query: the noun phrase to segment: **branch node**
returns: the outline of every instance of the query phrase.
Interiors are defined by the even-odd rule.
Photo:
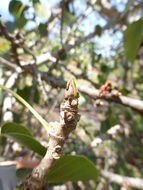
[[[56,134],[52,132],[49,132],[49,136],[54,139],[60,142],[64,142],[65,140],[66,139],[58,135],[54,135]]]

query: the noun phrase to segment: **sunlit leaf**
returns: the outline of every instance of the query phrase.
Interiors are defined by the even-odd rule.
[[[84,156],[79,156],[65,155],[67,156],[62,156],[56,163],[52,169],[48,176],[48,182],[55,183],[65,182],[70,181],[77,181],[81,180],[82,181],[86,181],[91,179],[96,180],[98,176],[98,172],[94,164]]]
[[[14,123],[5,123],[1,128],[1,135],[3,135],[9,137],[13,139],[22,145],[30,149],[31,150],[32,150],[36,153],[37,153],[42,156],[44,156],[45,152],[46,152],[46,148],[44,147],[35,139],[34,138],[30,131],[26,128],[21,125]]]
[[[39,0],[30,0],[30,2],[32,2],[34,4],[39,3]]]
[[[22,5],[22,2],[18,0],[11,0],[9,4],[9,11],[15,18],[17,15],[18,11]]]
[[[59,50],[60,46],[59,48],[59,45],[55,45],[52,49],[53,52]]]
[[[143,20],[141,19],[133,23],[128,26],[124,33],[124,45],[125,53],[128,59],[132,62],[134,61],[136,56],[139,49],[139,47],[143,39]]]
[[[0,37],[0,53],[4,53],[10,49],[10,42],[5,39]]]
[[[21,15],[20,17],[15,20],[15,23],[16,27],[20,28],[20,29],[24,27],[26,25],[27,21],[25,17],[23,16],[25,15]]]
[[[48,20],[48,19],[51,15],[51,11],[49,7],[46,5],[44,5],[39,3],[35,3],[34,6],[36,14],[39,18],[45,19]]]
[[[47,64],[42,64],[38,66],[38,70],[42,72],[47,72],[49,68],[48,68]]]
[[[28,8],[29,7],[21,2],[22,1],[16,0],[11,0],[9,6],[9,10],[10,12],[13,16],[15,20],[15,25],[19,28],[23,28],[25,25],[27,21],[25,17],[24,13]]]

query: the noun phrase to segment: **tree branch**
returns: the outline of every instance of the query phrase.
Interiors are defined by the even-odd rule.
[[[105,94],[105,96],[100,97],[99,94],[99,90],[98,90],[94,88],[89,87],[86,85],[81,85],[78,87],[79,91],[79,92],[83,93],[83,94],[88,96],[90,98],[95,99],[93,100],[99,99],[103,99],[105,100],[114,102],[131,108],[136,111],[138,111],[142,116],[143,112],[143,101],[141,100],[139,100],[129,97],[116,94],[115,95],[113,90],[111,93]],[[41,76],[42,80],[46,81],[47,83],[56,88],[58,87],[63,88],[65,87],[66,83],[62,78],[52,78],[51,76],[47,76],[45,73],[41,73]]]
[[[74,89],[72,81],[70,81],[67,85],[65,92],[64,100],[62,104],[61,105],[60,113],[61,117],[61,119],[60,123],[56,122],[53,123],[53,126],[49,134],[50,137],[46,154],[37,167],[34,168],[30,177],[28,177],[24,185],[26,190],[41,190],[45,185],[47,180],[47,176],[57,159],[59,159],[62,153],[64,144],[69,135],[76,127],[76,125],[79,119],[78,110],[78,96],[79,98],[78,91],[76,95],[75,94],[75,89]]]
[[[20,65],[20,61],[19,56],[17,50],[20,46],[24,44],[24,39],[22,35],[19,34],[21,33],[17,33],[13,36],[9,33],[7,31],[5,27],[1,21],[0,19],[0,36],[4,36],[6,40],[7,39],[11,44],[11,56],[12,62],[18,65],[19,67]]]
[[[17,71],[15,72],[20,73],[22,70],[20,67],[13,64],[5,59],[1,57],[0,58],[0,64],[3,66],[5,66],[11,69],[12,70]]]
[[[112,139],[117,137],[115,136],[119,135],[117,134],[121,132],[121,126],[120,125],[116,125],[112,127],[106,132],[108,133],[104,134],[103,134],[97,137],[91,142],[91,146],[92,148],[96,148],[99,144],[101,144],[106,140]]]
[[[113,173],[106,170],[101,170],[101,175],[105,178],[109,180],[111,182],[117,183],[118,184],[122,186],[124,186],[124,185],[128,187],[128,186],[133,188],[142,189],[143,189],[143,179],[139,178],[131,177],[127,177],[116,174]]]
[[[3,115],[2,120],[3,118],[3,122],[11,121],[13,120],[12,107],[12,96],[10,94],[6,94],[3,101],[3,106],[2,111]],[[5,86],[8,88],[12,88],[14,85],[18,77],[18,73],[16,72],[12,73],[11,75],[6,82]]]

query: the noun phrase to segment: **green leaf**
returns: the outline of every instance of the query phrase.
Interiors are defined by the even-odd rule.
[[[23,181],[26,177],[28,175],[32,172],[32,169],[28,168],[21,168],[16,170],[16,175],[19,180]]]
[[[113,126],[117,124],[118,117],[117,116],[117,115],[113,109],[109,108],[107,112],[106,113],[106,118],[103,122],[102,120],[101,127],[101,132],[104,133]],[[113,118],[113,114],[114,112],[115,116]]]
[[[7,134],[15,132],[20,132],[20,133],[25,135],[28,136],[33,137],[33,136],[29,130],[21,125],[15,123],[9,122],[7,123],[6,123],[2,126],[1,131],[2,134]]]
[[[87,99],[81,94],[80,93],[79,103],[79,107],[80,109],[84,108],[87,102]]]
[[[64,23],[69,26],[71,26],[75,23],[77,19],[76,18],[73,14],[68,11],[64,11],[63,18]]]
[[[29,104],[21,97],[16,93],[14,92],[10,89],[9,89],[6,87],[2,85],[0,85],[0,88],[11,94],[18,100],[26,107],[29,109],[29,110],[35,117],[42,125],[43,126],[44,126],[47,131],[48,132],[51,126],[50,126],[46,120],[44,120],[42,116],[34,109],[33,108],[30,104]]]
[[[125,53],[128,59],[132,62],[134,61],[138,51],[140,45],[143,39],[143,20],[141,19],[133,23],[128,26],[124,33],[124,45]]]
[[[9,51],[10,47],[10,42],[5,39],[1,37],[0,38],[0,54],[4,54],[4,53]]]
[[[19,28],[23,28],[25,25],[27,21],[25,17],[24,13],[28,8],[28,6],[23,4],[21,1],[17,0],[11,0],[9,6],[9,11],[15,19],[15,25]]]
[[[46,148],[43,146],[35,139],[34,138],[30,131],[26,128],[21,125],[14,123],[5,123],[1,128],[1,135],[2,135],[10,137],[15,140],[22,145],[30,149],[31,150],[32,150],[36,153],[37,153],[42,156],[44,156],[46,152]]]
[[[29,99],[31,91],[31,86],[26,86],[22,89],[18,89],[17,92],[17,94],[27,101],[29,101]],[[39,103],[39,97],[40,99],[39,95],[39,92],[37,88],[36,88],[34,96],[34,101],[35,103]]]
[[[27,21],[23,14],[20,16],[20,17],[15,20],[15,25],[19,28],[21,29],[22,28],[25,26]]]
[[[41,36],[46,34],[47,30],[47,24],[40,23],[38,27],[38,30]]]
[[[17,15],[17,13],[20,8],[22,5],[22,3],[20,1],[16,0],[11,0],[9,4],[9,11],[15,18]]]
[[[45,72],[47,72],[49,69],[47,65],[48,64],[42,64],[38,66],[38,71]]]
[[[59,50],[60,46],[59,45],[55,45],[52,49],[52,52],[57,51]]]
[[[102,29],[100,25],[96,25],[96,30],[95,28],[96,33],[95,31],[96,35],[101,36],[102,32]]]
[[[39,0],[31,0],[29,1],[33,3],[33,5],[37,3],[40,3]]]
[[[109,117],[111,118],[108,118],[104,121],[102,122],[101,127],[101,131],[102,133],[106,133],[107,131],[108,130],[113,126],[117,124],[117,119],[111,116]]]
[[[98,171],[93,163],[85,157],[84,156],[76,155],[77,156],[69,155],[64,155],[58,160],[56,162],[54,166],[48,175],[48,183],[63,183],[69,181],[87,181],[93,179],[93,180],[97,180],[98,175]],[[23,180],[26,176],[26,175],[31,173],[31,169],[21,169],[17,170],[16,174],[18,177],[19,178]]]
[[[79,181],[79,180],[83,181],[92,180],[90,179],[96,180],[98,176],[98,172],[94,164],[84,156],[80,156],[66,155],[67,156],[62,156],[55,164],[48,176],[48,182],[53,183],[63,183],[69,181]]]
[[[15,17],[13,18],[20,17],[24,12],[24,11],[28,9],[28,6],[27,6],[23,4],[22,3],[21,1],[17,0],[11,0],[10,4],[9,5],[9,12]]]
[[[8,21],[5,23],[7,29],[9,32],[13,32],[15,28],[14,22]]]

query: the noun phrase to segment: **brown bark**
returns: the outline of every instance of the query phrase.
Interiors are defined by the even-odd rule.
[[[29,190],[42,190],[46,184],[48,174],[55,163],[57,159],[59,159],[62,153],[64,144],[69,135],[76,127],[76,125],[79,119],[78,110],[78,92],[76,97],[75,98],[74,91],[71,81],[68,84],[68,86],[65,91],[65,95],[63,103],[61,105],[60,116],[61,114],[61,120],[58,124],[58,122],[54,122],[54,123],[51,130],[49,134],[50,137],[46,154],[37,167],[34,168],[31,175],[26,180],[24,184],[24,189]]]

